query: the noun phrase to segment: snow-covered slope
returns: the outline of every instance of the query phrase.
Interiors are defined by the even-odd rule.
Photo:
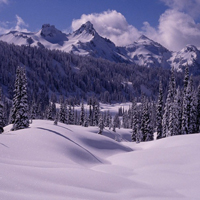
[[[180,51],[176,52],[173,52],[172,56],[168,61],[170,65],[174,67],[177,71],[182,71],[182,66],[184,66],[188,65],[193,67],[193,71],[194,73],[196,72],[197,74],[199,70],[200,72],[200,51],[193,45],[188,45]]]
[[[15,31],[12,31],[7,34],[0,36],[0,40],[10,43],[13,43],[17,45],[28,45],[41,47],[45,47],[49,49],[56,49],[71,53],[72,53],[84,56],[89,55],[98,58],[100,57],[111,61],[120,62],[129,62],[127,58],[121,54],[119,50],[114,43],[107,39],[102,37],[97,33],[92,24],[89,21],[84,24],[77,30],[71,34],[67,34],[63,33],[57,29],[53,25],[45,24],[43,25],[41,30],[36,33],[23,33]]]
[[[96,134],[99,128],[95,127],[84,128],[79,126],[67,125],[60,123],[56,126],[52,121],[38,120],[34,120],[30,128],[13,132],[10,131],[11,126],[6,126],[4,134],[0,134],[0,197],[4,200],[32,200],[39,199],[60,200],[73,199],[80,200],[84,199],[91,200],[95,199],[97,200],[146,199],[150,200],[161,199],[182,199],[195,200],[199,199],[200,193],[199,189],[200,179],[200,161],[198,155],[200,148],[200,134],[196,134],[183,136],[176,136],[160,140],[138,144],[128,142],[124,142],[119,143],[112,139],[114,135],[121,136],[123,142],[125,136],[130,135],[130,130],[121,129],[114,133],[106,129],[102,135]]]
[[[165,67],[169,67],[169,65],[166,61],[170,58],[171,54],[171,52],[164,47],[158,43],[157,43],[143,35],[138,39],[133,44],[126,46],[127,54],[133,62],[141,66],[154,67],[158,67],[160,66]]]

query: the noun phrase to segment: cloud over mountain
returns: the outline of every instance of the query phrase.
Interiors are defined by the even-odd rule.
[[[190,44],[200,47],[200,24],[194,21],[200,17],[200,0],[160,0],[163,2],[169,7],[160,17],[158,20],[159,23],[157,27],[152,27],[149,22],[144,22],[142,27],[138,30],[137,28],[132,25],[128,24],[127,20],[121,13],[114,10],[110,10],[100,13],[84,14],[78,19],[74,19],[72,23],[72,30],[76,30],[80,25],[90,20],[99,34],[110,39],[112,41],[118,46],[124,46],[132,43],[142,34],[143,34],[167,47],[168,49],[173,50],[179,50],[185,47],[185,45]]]
[[[28,27],[28,23],[27,25],[22,18],[20,16],[16,15],[17,22],[15,28],[16,31],[23,31],[28,32],[28,30],[24,27]]]
[[[125,17],[120,13],[114,10],[110,10],[100,13],[94,13],[87,15],[83,14],[80,19],[74,19],[72,23],[72,30],[76,30],[77,29],[83,24],[89,21],[93,24],[98,33],[102,36],[108,38],[112,41],[118,46],[127,45],[133,43],[133,41],[139,37],[140,35],[139,31],[133,26],[128,24]]]

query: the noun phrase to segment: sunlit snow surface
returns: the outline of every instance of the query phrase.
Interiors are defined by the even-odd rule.
[[[146,199],[199,199],[200,193],[199,187],[200,181],[200,162],[199,158],[200,146],[200,134],[172,137],[156,141],[137,144],[130,142],[131,130],[119,129],[114,133],[106,128],[103,135],[97,135],[98,127],[92,127],[87,128],[71,125],[65,125],[61,123],[54,125],[52,121],[40,120],[35,120],[28,129],[11,132],[10,130],[11,126],[6,126],[4,134],[0,134],[0,199],[5,200],[34,200],[39,199],[44,200],[79,199],[96,200]],[[114,141],[119,139],[123,142]]]

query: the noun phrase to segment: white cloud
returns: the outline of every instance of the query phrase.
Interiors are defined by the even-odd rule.
[[[29,31],[25,28],[23,27],[28,27],[28,23],[27,25],[22,18],[20,16],[16,15],[17,22],[15,28],[16,31],[23,31],[27,32]]]
[[[185,45],[190,44],[196,45],[198,48],[200,45],[200,24],[195,22],[193,18],[188,14],[180,11],[186,8],[187,2],[190,0],[163,0],[172,8],[167,10],[159,17],[159,25],[155,28],[151,26],[148,22],[144,22],[140,31],[133,26],[128,24],[125,17],[120,13],[114,10],[110,11],[106,11],[102,13],[94,13],[87,15],[83,14],[80,19],[74,19],[72,23],[72,29],[77,30],[84,22],[90,21],[93,23],[94,27],[101,36],[109,38],[112,41],[118,46],[122,46],[130,44],[134,42],[141,34],[145,34],[150,38],[160,43],[164,46],[170,50],[179,50],[185,47]],[[186,2],[185,6],[179,2]],[[196,1],[200,1],[200,0],[194,0]]]
[[[200,46],[200,24],[195,22],[192,17],[187,14],[174,10],[168,10],[163,14],[162,14],[159,20],[159,27],[158,27],[160,39],[164,45],[165,44],[169,49],[179,50],[188,44],[192,44],[195,45]]]
[[[80,19],[74,19],[72,23],[72,30],[77,30],[82,24],[88,22],[86,21],[90,21],[94,26],[94,27],[99,34],[104,37],[108,38],[112,41],[117,45],[119,46],[126,45],[130,44],[134,42],[134,40],[138,38],[140,34],[138,30],[133,26],[128,24],[125,17],[120,13],[114,10],[109,10],[102,13],[94,13],[87,15],[83,14]]]
[[[90,21],[93,23],[94,27],[101,36],[106,37],[113,41],[117,45],[122,46],[133,43],[141,34],[145,34],[150,38],[160,43],[164,46],[171,50],[179,50],[183,48],[188,44],[193,44],[200,48],[200,23],[198,23],[194,20],[200,20],[200,0],[160,0],[163,2],[169,7],[160,17],[158,20],[160,24],[156,27],[152,27],[148,22],[144,22],[140,30],[136,29],[133,25],[128,24],[125,17],[120,13],[114,10],[110,11],[106,11],[102,13],[95,13],[87,15],[83,14],[80,19],[73,20],[72,25],[72,29],[75,30],[79,28],[84,22]]]
[[[167,10],[160,16],[159,23],[157,29],[151,27],[149,23],[144,23],[143,32],[146,35],[156,41],[160,43],[166,47],[171,50],[179,50],[185,47],[185,45],[190,44],[197,45],[195,46],[200,47],[200,24],[195,22],[193,18],[189,15],[185,13],[169,9],[171,10]]]
[[[0,0],[0,4],[8,4],[10,2],[7,0]]]
[[[171,50],[179,50],[185,47],[185,45],[190,44],[197,45],[195,46],[200,47],[200,24],[194,20],[200,18],[200,0],[160,0],[163,2],[171,9],[166,10],[159,18],[159,23],[158,27],[154,28],[149,25],[151,24],[145,23],[143,29],[144,34],[159,42],[166,47]]]
[[[195,18],[200,16],[200,0],[160,0],[163,2],[172,9],[178,11],[184,12]]]
[[[5,21],[7,22],[1,22],[0,20],[0,34],[4,34],[9,32],[13,30],[19,31],[22,32],[30,32],[26,29],[28,26],[28,24],[24,22],[24,21],[20,16],[16,15],[16,20],[15,22],[11,22]]]

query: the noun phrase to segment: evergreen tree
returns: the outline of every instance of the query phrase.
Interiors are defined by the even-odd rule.
[[[96,105],[95,103],[94,112],[94,125],[97,126],[98,126],[99,122],[99,117],[100,113],[99,108],[99,103],[97,103]]]
[[[193,82],[193,78],[191,75],[190,80],[190,90],[191,94],[190,109],[190,116],[189,129],[189,133],[196,133],[197,131],[197,122],[196,124],[197,120],[197,100],[194,88]]]
[[[36,119],[37,117],[37,111],[38,109],[36,104],[35,101],[34,101],[31,107],[31,114],[30,118],[32,119]]]
[[[75,110],[73,105],[72,114],[72,118],[73,124],[77,124],[75,122]]]
[[[109,131],[111,129],[113,125],[112,122],[112,116],[110,114],[109,121]]]
[[[78,112],[79,111],[75,110],[74,119],[74,123],[75,125],[79,125],[79,121],[81,121],[79,119]]]
[[[124,111],[122,115],[123,115],[122,118],[123,123],[123,127],[127,129],[128,127],[129,129],[129,119],[128,112],[126,111]]]
[[[190,81],[189,81],[187,86],[186,91],[183,98],[183,104],[182,121],[182,134],[187,134],[191,133],[190,122],[191,124],[191,116],[192,104],[193,92],[193,88],[192,79],[190,76]]]
[[[98,123],[99,130],[98,134],[101,134],[102,135],[103,130],[105,126],[104,127],[103,116],[101,114],[99,121],[99,125]]]
[[[52,108],[52,118],[54,119],[56,116],[56,112],[57,114],[56,109],[56,105],[54,101],[53,101],[51,106]]]
[[[132,141],[135,142],[137,141],[138,127],[137,111],[136,108],[137,110],[137,105],[135,99],[134,99],[132,103],[132,113],[131,111],[132,115]]]
[[[163,132],[162,128],[163,129],[162,125],[163,115],[163,94],[162,83],[160,80],[159,89],[159,93],[157,105],[156,116],[156,127],[157,135],[157,139],[159,139],[163,137],[162,130]]]
[[[89,125],[92,126],[93,126],[93,117],[92,104],[92,98],[89,98]]]
[[[74,124],[73,111],[71,108],[71,104],[69,104],[68,113],[68,124],[72,124],[70,125]]]
[[[47,108],[47,113],[46,118],[49,120],[53,120],[52,113],[52,106],[51,102],[49,102],[49,106]]]
[[[0,87],[0,135],[3,131],[4,133],[3,125],[4,127],[4,113],[2,99],[2,91]]]
[[[196,101],[197,105],[196,109],[197,107],[196,112],[197,110],[196,117],[197,115],[196,119],[197,121],[196,122],[197,128],[197,132],[200,132],[200,86],[199,84],[197,91],[197,98],[196,96],[197,102]]]
[[[165,137],[171,135],[170,130],[170,115],[173,115],[169,113],[172,112],[173,112],[172,106],[174,101],[174,97],[176,93],[175,90],[175,84],[174,75],[172,72],[172,77],[170,79],[168,92],[166,102],[165,104],[163,117],[162,122],[162,137]]]
[[[110,127],[110,111],[108,110],[106,114],[105,125],[105,127]]]
[[[25,72],[25,69],[23,68],[18,67],[17,73],[15,90],[15,94],[13,102],[14,102],[13,106],[17,106],[11,110],[15,111],[11,114],[15,114],[12,116],[14,122],[12,130],[24,129],[25,128],[29,127],[28,110],[28,106],[27,87],[27,80]]]
[[[66,98],[65,103],[65,123],[64,121],[65,124],[69,124],[69,118],[68,105],[68,101]]]
[[[181,135],[181,131],[182,117],[182,99],[180,90],[178,87],[175,97],[173,107],[174,112],[173,123],[173,131],[172,129],[173,135]]]
[[[113,129],[113,130],[111,131],[116,132],[116,123],[113,119],[113,127],[112,125]]]
[[[143,105],[142,113],[141,126],[142,137],[141,141],[148,141],[153,140],[153,130],[151,125],[150,118],[149,107],[147,102],[144,98]]]
[[[182,95],[185,95],[187,88],[189,80],[189,68],[188,63],[185,68],[184,82],[184,94]]]
[[[19,88],[21,80],[20,81],[21,77],[20,72],[20,67],[17,67],[16,74],[15,83],[14,94],[13,99],[13,103],[10,115],[9,123],[12,124],[14,124],[16,117],[16,115],[19,105],[20,102],[18,101],[20,100],[19,97],[20,96],[19,92]]]
[[[60,122],[65,123],[66,119],[66,111],[64,99],[65,98],[61,97],[60,101],[60,105],[59,120]]]
[[[88,127],[88,115],[86,111],[84,119],[84,124],[83,125],[84,127]]]
[[[57,111],[56,113],[54,123],[54,125],[57,125],[58,124],[58,120],[59,116]]]
[[[80,125],[84,126],[85,114],[84,105],[82,101],[81,107],[80,120]]]
[[[171,96],[173,102],[176,92],[176,83],[174,73],[174,67],[172,67],[171,72]]]
[[[116,129],[116,127],[120,129],[121,125],[118,113],[117,113],[114,118],[113,124],[115,127]]]

